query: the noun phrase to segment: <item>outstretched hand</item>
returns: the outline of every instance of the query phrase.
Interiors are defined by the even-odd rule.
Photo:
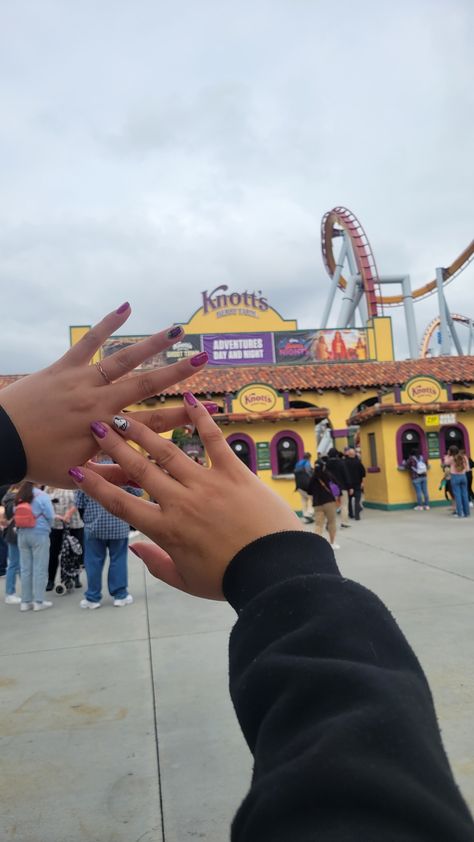
[[[97,500],[114,515],[130,523],[154,541],[157,547],[142,542],[134,544],[132,548],[145,562],[153,575],[173,586],[194,595],[212,599],[223,599],[222,582],[226,567],[235,554],[250,542],[270,533],[303,529],[295,513],[272,491],[263,484],[235,455],[205,408],[191,393],[185,393],[185,404],[188,421],[196,427],[212,464],[211,468],[203,467],[192,460],[171,442],[153,433],[146,427],[128,416],[114,421],[115,429],[102,422],[96,423],[93,430],[98,445],[118,463],[121,474],[144,488],[159,505],[131,496],[89,467],[73,467],[70,472],[78,487]],[[134,441],[157,462],[156,466],[124,440]]]
[[[126,303],[103,319],[60,359],[47,368],[19,380],[1,391],[0,402],[18,431],[26,453],[28,479],[57,487],[75,487],[66,471],[71,464],[82,464],[96,454],[99,448],[90,433],[90,423],[96,418],[102,418],[109,421],[126,406],[156,394],[173,384],[187,378],[205,364],[208,355],[202,354],[153,371],[138,372],[125,379],[120,379],[150,357],[173,345],[183,334],[181,327],[174,327],[151,336],[133,346],[120,350],[101,361],[102,374],[98,368],[88,363],[107,338],[125,322],[131,313],[130,305]],[[183,408],[130,414],[139,416],[156,431],[165,431],[184,424],[189,420]]]

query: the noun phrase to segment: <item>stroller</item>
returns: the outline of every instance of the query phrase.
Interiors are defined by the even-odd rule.
[[[59,556],[61,583],[56,586],[55,591],[58,595],[62,595],[71,591],[74,587],[75,580],[78,575],[81,563],[82,553],[82,547],[80,541],[70,533],[69,527],[64,524],[62,544]]]

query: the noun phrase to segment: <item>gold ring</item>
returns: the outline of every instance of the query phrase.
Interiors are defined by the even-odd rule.
[[[113,382],[112,381],[104,369],[101,363],[102,362],[97,362],[96,361],[95,366],[104,379],[107,384],[111,384]]]

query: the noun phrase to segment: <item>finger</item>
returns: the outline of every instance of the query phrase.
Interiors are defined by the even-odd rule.
[[[235,467],[243,464],[233,452],[225,440],[220,429],[200,402],[195,397],[191,392],[184,392],[184,403],[190,420],[197,429],[201,440],[211,460],[213,466],[220,467]]]
[[[115,485],[122,486],[127,486],[137,488],[141,487],[133,480],[127,476],[126,472],[122,469],[120,465],[107,463],[97,463],[92,461],[86,462],[86,467],[103,477],[109,482]]]
[[[113,460],[121,466],[128,478],[147,491],[153,499],[157,499],[163,507],[163,501],[175,501],[175,491],[179,486],[174,479],[154,464],[126,442],[118,433],[102,422],[92,422],[91,427],[92,433],[103,451],[111,456]],[[160,440],[169,447],[176,449],[181,453],[172,443],[165,440]],[[159,437],[149,431],[149,435],[158,439]],[[134,425],[141,426],[136,422],[131,422],[130,426]],[[197,467],[189,458],[187,461]],[[182,454],[183,458],[187,459],[186,455]]]
[[[112,381],[133,370],[143,362],[176,343],[184,334],[182,326],[174,326],[151,336],[101,359],[101,365],[107,377]]]
[[[128,548],[143,561],[151,574],[156,578],[175,588],[188,593],[190,592],[182,576],[178,571],[174,562],[166,551],[157,545],[146,542],[136,542]]]
[[[144,410],[125,413],[127,420],[135,420],[146,426],[155,433],[161,433],[184,426],[189,425],[189,417],[184,406],[160,410]],[[217,404],[210,402],[205,402],[204,405],[210,414],[215,414],[220,410]]]
[[[68,472],[77,489],[83,491],[88,495],[96,500],[113,515],[127,523],[131,523],[144,534],[159,533],[163,516],[158,506],[126,492],[125,490],[110,483],[103,477],[88,468],[79,466],[71,468]]]
[[[208,361],[208,353],[202,352],[194,356],[171,365],[162,367],[155,370],[138,373],[124,380],[114,384],[110,388],[110,395],[118,409],[160,393],[168,387],[186,379],[201,369]]]
[[[161,468],[184,485],[189,484],[203,468],[196,463],[171,441],[163,438],[153,432],[147,427],[134,420],[129,420],[129,414],[125,416],[115,416],[112,423],[114,428],[126,439],[135,442],[152,457]]]
[[[115,311],[106,316],[86,333],[77,344],[72,347],[61,359],[68,364],[73,365],[88,363],[107,338],[119,328],[129,317],[131,310],[129,302],[125,302]]]

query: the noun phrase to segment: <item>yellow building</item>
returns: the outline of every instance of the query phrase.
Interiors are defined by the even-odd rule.
[[[418,442],[431,461],[429,477],[431,499],[440,503],[445,499],[438,487],[441,477],[440,460],[449,442],[464,444],[469,455],[474,403],[474,358],[456,357],[394,361],[391,318],[373,318],[365,329],[299,330],[295,319],[284,319],[260,293],[230,292],[225,284],[210,292],[203,292],[201,306],[183,326],[187,335],[170,350],[155,357],[141,367],[168,364],[205,349],[209,356],[209,365],[186,381],[146,400],[146,406],[172,406],[181,403],[183,390],[190,389],[199,397],[217,402],[220,411],[216,418],[232,448],[240,458],[297,511],[300,497],[294,492],[293,466],[306,450],[316,457],[321,433],[320,423],[326,419],[335,445],[341,451],[347,444],[361,444],[361,457],[368,471],[365,486],[365,505],[386,508],[412,507],[415,498],[409,477],[400,463],[409,446]],[[103,346],[101,357],[144,338],[139,336],[114,336]],[[190,455],[203,456],[198,438],[174,435]],[[87,325],[70,328],[72,344],[88,329]],[[419,438],[410,439],[410,431]]]

